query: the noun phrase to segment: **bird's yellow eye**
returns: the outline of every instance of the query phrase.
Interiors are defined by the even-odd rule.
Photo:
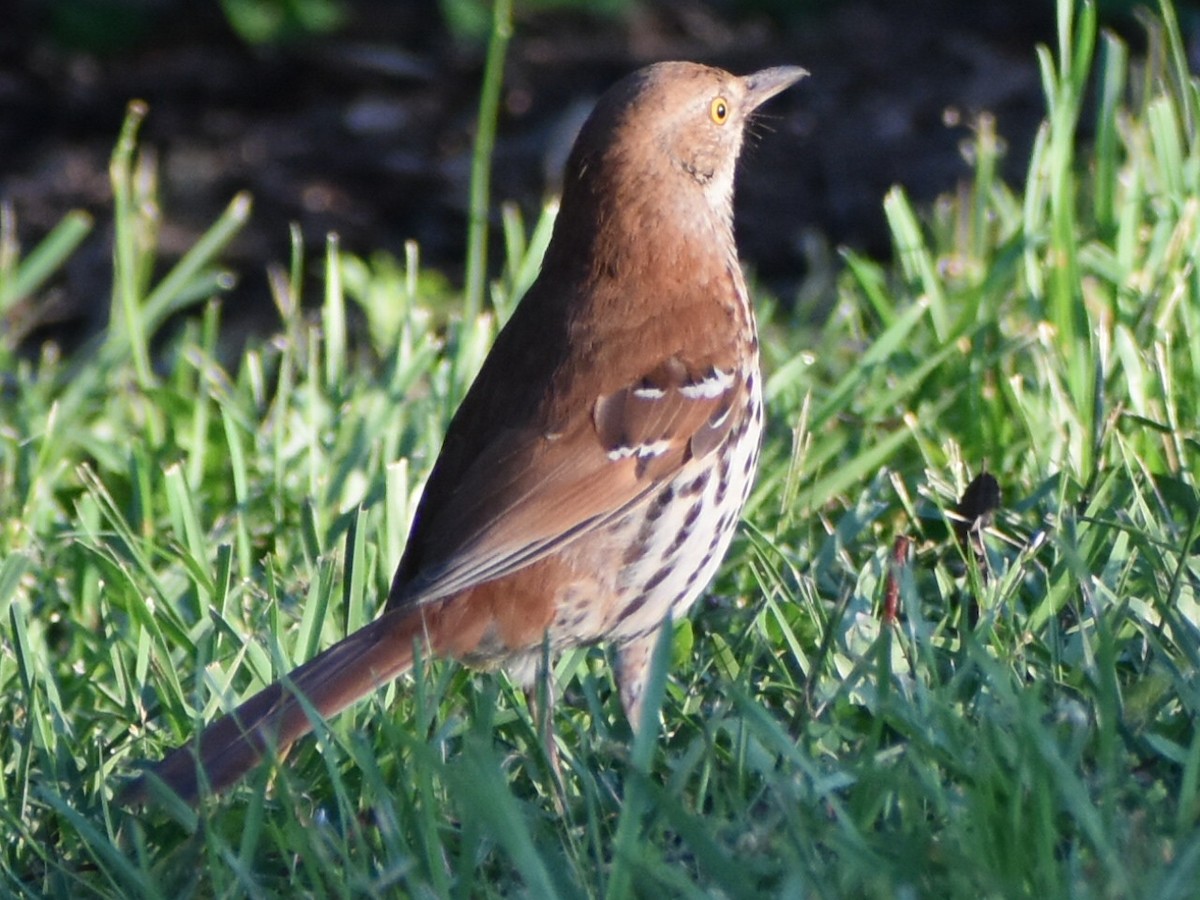
[[[729,110],[728,103],[724,97],[715,97],[710,104],[710,117],[715,124],[722,125],[727,121],[729,114]]]

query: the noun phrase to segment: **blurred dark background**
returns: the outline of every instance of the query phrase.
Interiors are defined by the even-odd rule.
[[[110,300],[107,163],[128,101],[140,97],[151,105],[141,143],[158,154],[164,214],[162,246],[166,258],[185,251],[241,188],[254,195],[254,218],[225,258],[243,277],[226,304],[226,317],[270,328],[264,265],[288,258],[288,223],[297,221],[313,254],[320,254],[327,231],[337,231],[346,249],[364,253],[381,247],[400,256],[405,239],[419,240],[424,264],[460,278],[465,238],[469,160],[490,15],[484,0],[228,0],[211,4],[162,0],[10,0],[0,41],[0,199],[10,202],[26,250],[73,207],[98,213],[98,227],[38,315],[62,338],[101,326]],[[743,158],[737,198],[739,244],[759,279],[786,302],[806,272],[844,244],[884,257],[889,251],[880,203],[889,186],[902,183],[919,203],[948,191],[968,172],[960,149],[981,110],[993,114],[1006,145],[1003,175],[1019,183],[1043,105],[1033,47],[1054,40],[1054,0],[725,0],[670,2],[651,0],[516,0],[516,29],[509,51],[493,178],[493,200],[517,200],[531,220],[555,182],[574,130],[604,87],[642,63],[684,57],[743,72],[784,62],[805,65],[813,77],[768,107],[759,139]],[[1134,3],[1101,3],[1103,21],[1138,46],[1143,37]],[[1186,36],[1196,47],[1196,4],[1178,7]]]

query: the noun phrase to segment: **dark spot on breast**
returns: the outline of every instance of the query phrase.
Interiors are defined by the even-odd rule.
[[[754,453],[747,456],[743,469],[743,474],[747,482],[749,481],[757,462],[757,453]]]
[[[703,505],[702,501],[696,501],[688,511],[680,528],[666,552],[668,556],[672,556],[681,548],[691,535],[694,527],[703,510]]]
[[[699,472],[694,479],[681,487],[679,492],[681,497],[686,497],[693,496],[700,493],[707,484],[710,476],[711,469],[706,467]]]
[[[657,570],[643,586],[642,590],[644,595],[652,591],[660,585],[673,572],[674,566],[670,563],[668,563]]]
[[[618,618],[618,622],[624,621],[633,615],[644,606],[648,599],[647,593],[643,593],[622,609]]]
[[[646,512],[646,521],[651,522],[655,521],[661,517],[674,498],[675,494],[675,488],[673,483],[668,485],[654,498]]]
[[[715,503],[719,506],[723,504],[729,486],[728,465],[722,465],[719,470],[718,481],[715,497]]]
[[[717,528],[712,534],[705,557],[706,559],[714,554],[717,546],[723,536],[723,529]]]

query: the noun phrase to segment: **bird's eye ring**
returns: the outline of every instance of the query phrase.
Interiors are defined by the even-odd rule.
[[[729,114],[729,109],[727,101],[724,97],[715,97],[710,104],[710,117],[715,124],[722,125],[727,121]]]

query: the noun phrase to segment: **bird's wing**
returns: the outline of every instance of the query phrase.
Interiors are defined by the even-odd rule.
[[[746,409],[744,376],[738,369],[692,364],[672,356],[625,387],[596,396],[553,433],[525,427],[496,431],[468,464],[459,466],[462,477],[433,475],[416,524],[407,552],[417,562],[408,572],[403,565],[389,600],[389,607],[427,602],[509,574],[540,559],[630,510],[689,462],[707,456],[719,446]]]

